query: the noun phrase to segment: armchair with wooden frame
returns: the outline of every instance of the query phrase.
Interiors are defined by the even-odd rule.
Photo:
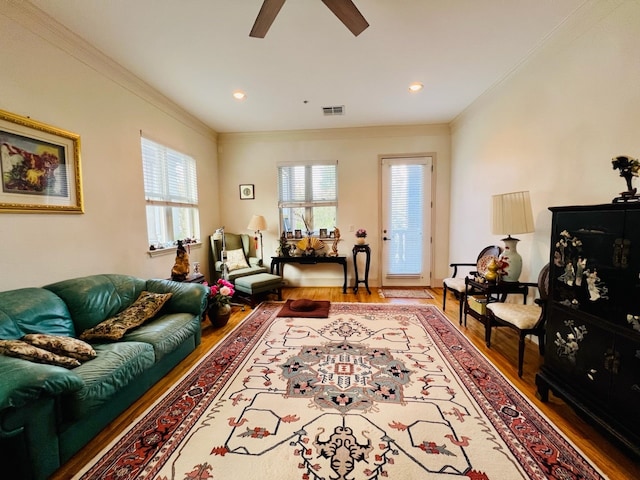
[[[451,263],[450,265],[453,269],[452,276],[443,280],[443,302],[442,309],[445,311],[447,295],[447,291],[450,290],[459,302],[459,319],[460,325],[462,325],[463,309],[466,295],[472,295],[481,292],[467,291],[468,287],[465,282],[465,276],[477,273],[483,275],[487,270],[487,266],[492,258],[497,258],[502,251],[501,247],[493,244],[482,249],[474,263],[469,262],[463,263]]]
[[[522,377],[525,341],[527,335],[532,334],[537,335],[540,355],[544,355],[545,345],[545,330],[546,306],[549,289],[549,263],[542,268],[539,274],[537,283],[527,282],[520,282],[521,285],[526,285],[530,287],[537,287],[538,296],[533,303],[522,304],[495,302],[487,304],[487,315],[488,319],[486,337],[488,347],[490,348],[491,328],[505,326],[514,329],[519,334],[518,359],[518,376]]]

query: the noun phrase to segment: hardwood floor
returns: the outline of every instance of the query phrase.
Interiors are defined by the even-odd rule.
[[[522,378],[517,377],[517,335],[509,329],[496,329],[492,335],[492,346],[489,350],[484,343],[484,328],[472,318],[468,318],[468,327],[458,326],[458,302],[449,296],[445,314],[455,327],[461,330],[490,361],[527,397],[581,450],[612,480],[631,480],[640,479],[640,461],[626,455],[601,434],[575,414],[571,408],[552,395],[548,403],[543,403],[537,399],[534,379],[541,362],[537,346],[528,341]],[[225,327],[215,329],[207,322],[203,323],[202,343],[194,352],[99,435],[52,476],[53,480],[66,480],[78,471],[149,407],[164,391],[168,389],[221,339],[252,311],[248,306],[243,312],[239,307],[234,307],[230,321]],[[341,288],[284,288],[283,297],[289,299],[307,298],[337,302],[392,303],[426,303],[442,307],[442,288],[431,289],[434,299],[394,299],[380,298],[376,288],[371,288],[371,295],[367,294],[365,289],[361,289],[354,295],[351,289],[344,295]]]

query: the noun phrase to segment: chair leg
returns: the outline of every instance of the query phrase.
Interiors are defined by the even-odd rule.
[[[485,330],[485,342],[487,347],[490,348],[491,342],[492,324],[491,320],[487,317],[486,319]]]
[[[518,376],[522,378],[523,368],[523,364],[525,344],[525,339],[526,335],[524,332],[520,332],[519,335],[519,340],[518,363]]]
[[[543,332],[538,334],[538,338],[539,350],[541,356],[544,356],[545,352],[545,332]]]
[[[460,293],[459,316],[460,325],[462,325],[463,323],[463,317],[464,317],[464,327],[467,327],[467,318],[466,307],[467,297],[466,293],[462,292],[463,293]]]
[[[446,306],[447,289],[447,286],[444,284],[443,285],[443,300],[442,309],[444,313]]]

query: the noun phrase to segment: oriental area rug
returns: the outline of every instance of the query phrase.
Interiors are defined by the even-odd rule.
[[[485,357],[432,305],[331,303],[328,318],[277,317],[283,302],[263,302],[127,430],[74,478],[86,479],[194,479],[327,480],[394,479],[503,480],[534,479],[603,479],[603,474],[491,365]]]
[[[398,289],[384,288],[378,290],[378,293],[381,298],[406,298],[429,299],[435,298],[425,289]]]

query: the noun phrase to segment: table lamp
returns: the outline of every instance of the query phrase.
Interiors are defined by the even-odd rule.
[[[517,251],[516,245],[519,239],[511,237],[512,234],[530,233],[534,231],[533,217],[529,191],[522,191],[496,195],[492,196],[493,202],[493,212],[492,233],[498,235],[508,235],[501,240],[505,243],[504,250],[499,258],[502,266],[502,273],[501,281],[512,282],[518,282],[522,269],[522,258]]]
[[[257,241],[259,236],[260,242],[260,254],[259,265],[263,265],[263,248],[262,231],[267,230],[267,225],[266,220],[264,216],[258,215],[253,215],[247,227],[249,230],[253,230],[255,235],[254,239],[256,243],[255,246],[257,252]]]

